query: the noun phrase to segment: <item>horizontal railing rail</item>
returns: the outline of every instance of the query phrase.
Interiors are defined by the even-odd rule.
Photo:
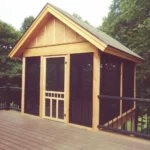
[[[9,110],[11,109],[19,111],[21,110],[21,87],[14,86],[10,86],[10,84],[8,84],[5,86],[0,87],[0,110],[4,109]]]
[[[99,129],[112,131],[120,133],[129,134],[150,139],[150,99],[137,98],[123,97],[113,96],[103,95],[98,96],[98,97],[100,101],[100,121],[98,127]]]
[[[150,103],[150,99],[138,98],[125,97],[113,96],[103,95],[98,96],[99,100],[101,98],[105,99],[109,99],[122,100],[135,101],[146,102]]]

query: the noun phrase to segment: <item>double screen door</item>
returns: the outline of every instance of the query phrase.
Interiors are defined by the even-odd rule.
[[[67,82],[66,77],[66,66],[65,64],[66,60],[66,56],[61,56],[57,57],[53,56],[54,57],[45,57],[44,61],[45,63],[45,76],[44,83],[45,81],[44,99],[44,110],[45,110],[44,114],[44,118],[64,122],[65,114],[65,82]]]

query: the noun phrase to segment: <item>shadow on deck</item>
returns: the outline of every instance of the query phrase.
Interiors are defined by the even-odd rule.
[[[126,137],[121,135],[102,132],[96,132],[90,131],[61,123],[44,119],[41,119],[37,117],[26,115],[22,115],[21,113],[13,111],[8,111],[2,110],[0,113],[0,149],[9,150],[17,149],[18,150],[25,150],[29,149],[34,150],[98,150],[103,149],[107,150],[113,149],[118,150],[123,149],[121,150],[134,149],[139,150],[143,149],[145,150],[149,150],[150,145],[149,141],[143,140],[138,139],[130,137]]]

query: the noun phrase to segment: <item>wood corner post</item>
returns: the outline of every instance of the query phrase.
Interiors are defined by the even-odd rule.
[[[69,54],[65,56],[65,63],[66,61],[65,66],[65,113],[64,111],[65,115],[65,123],[68,124],[69,122],[69,109],[70,95],[70,54]]]
[[[99,108],[100,102],[98,98],[98,96],[100,92],[100,54],[98,50],[96,50],[93,54],[93,113],[92,122],[92,126],[93,130],[98,130],[99,120],[100,109]]]
[[[44,62],[44,58],[42,55],[40,58],[40,101],[39,110],[39,114],[40,118],[43,118],[44,114],[43,115],[44,111],[44,106],[43,108],[44,104],[44,95],[43,97],[44,91],[44,87],[45,83],[44,78],[46,72],[45,71],[45,67],[46,67]]]
[[[22,92],[21,96],[22,94],[21,99],[21,113],[23,114],[24,113],[24,109],[25,105],[24,106],[25,102],[25,57],[23,57],[22,62]]]

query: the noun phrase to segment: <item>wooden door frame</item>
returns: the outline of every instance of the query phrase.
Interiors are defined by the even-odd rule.
[[[64,71],[64,100],[65,98],[64,103],[64,115],[65,113],[64,121],[61,122],[69,123],[69,96],[70,88],[69,90],[70,84],[70,56],[69,54],[67,55],[63,55],[47,56],[41,56],[41,65],[40,82],[40,117],[42,118],[46,118],[45,115],[45,91],[46,75],[46,59],[49,58],[58,58],[63,57],[64,59],[65,66]],[[62,120],[56,119],[52,119],[50,120],[60,121]]]

